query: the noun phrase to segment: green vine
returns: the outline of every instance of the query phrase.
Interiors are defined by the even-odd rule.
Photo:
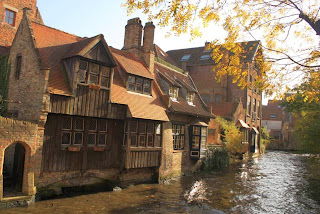
[[[2,55],[4,56],[0,56],[0,114],[1,116],[5,116],[7,110],[8,104],[8,102],[6,101],[8,98],[8,91],[9,77],[10,71],[8,61],[8,55]]]

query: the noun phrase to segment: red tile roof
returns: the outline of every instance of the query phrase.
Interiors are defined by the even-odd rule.
[[[72,46],[72,44],[77,42],[83,40],[83,38],[43,25],[33,22],[32,23],[32,28],[34,33],[36,45],[39,51],[40,56],[42,63],[43,68],[50,68],[49,83],[48,89],[52,93],[63,95],[71,95],[70,90],[62,70],[62,64],[61,60],[66,54]]]
[[[122,51],[112,48],[111,50],[119,65],[123,68],[125,72],[136,75],[144,77],[151,79],[155,78],[154,77],[144,64],[133,56],[133,55],[128,53],[124,51]]]
[[[178,66],[178,64],[176,64],[176,63],[166,52],[161,49],[158,45],[154,44],[154,47],[155,57],[161,58],[160,59],[165,61],[175,66]]]
[[[156,89],[155,84],[152,84],[152,88],[151,92],[152,96],[145,95],[132,92],[128,92],[121,77],[120,73],[125,72],[129,73],[126,69],[131,70],[131,65],[126,63],[121,66],[116,67],[113,79],[113,83],[111,87],[111,101],[114,103],[123,104],[127,105],[131,114],[135,118],[146,119],[164,121],[169,121],[168,117],[166,113],[166,109],[160,98],[161,95],[159,93]],[[112,49],[112,53],[113,53],[117,61],[120,60],[132,60],[132,55],[125,52],[114,49]],[[138,63],[136,60],[134,63]],[[143,68],[144,66],[140,63]],[[139,73],[136,74],[139,75]]]
[[[66,74],[64,73],[62,60],[70,57],[79,55],[83,49],[87,47],[91,43],[95,41],[99,36],[102,37],[102,34],[91,38],[83,38],[49,27],[38,23],[32,22],[32,27],[35,40],[37,48],[38,48],[43,68],[50,68],[49,80],[49,84],[48,88],[50,93],[70,96],[71,94],[68,83]]]
[[[201,65],[208,64],[214,64],[216,63],[212,60],[211,56],[211,52],[205,50],[205,46],[200,47],[192,48],[173,50],[167,51],[167,53],[170,57],[170,58],[174,60],[176,64],[180,67],[182,62],[181,58],[186,55],[191,55],[189,59],[185,61],[183,62],[185,62],[187,66]],[[244,47],[245,53],[245,60],[252,61],[259,46],[260,42],[261,41],[250,41],[246,42],[241,42],[240,44]],[[206,59],[201,60],[200,57],[205,55],[209,55],[210,57]]]
[[[186,99],[186,91],[190,91],[195,92],[196,90],[190,76],[176,71],[163,65],[159,63],[156,63],[155,66],[156,79],[160,86],[163,92],[168,94],[169,88],[166,88],[166,84],[162,82],[167,80],[160,76],[166,75],[180,83],[182,87],[179,91],[178,102],[171,101],[170,106],[170,111],[178,113],[204,117],[213,117],[213,116],[202,101],[199,94],[196,91],[194,99],[194,105],[189,105]],[[194,90],[189,90],[192,88]],[[185,86],[188,85],[188,87]]]

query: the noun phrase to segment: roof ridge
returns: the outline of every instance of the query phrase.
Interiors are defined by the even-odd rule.
[[[34,21],[30,21],[34,24],[35,24],[45,27],[50,28],[50,29],[58,31],[66,34],[70,36],[76,37],[80,39],[84,39],[89,37],[81,37],[74,34],[69,33],[59,29],[55,28],[42,24],[38,23]],[[91,36],[90,38],[92,38]]]
[[[168,66],[163,64],[163,63],[156,61],[155,62],[155,63],[163,67],[173,71],[176,73],[181,74],[185,76],[188,76],[188,74],[183,73],[176,70]]]

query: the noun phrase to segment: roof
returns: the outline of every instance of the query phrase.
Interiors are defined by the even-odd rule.
[[[34,22],[32,22],[32,27],[35,39],[36,46],[38,49],[42,64],[42,68],[46,69],[46,67],[50,69],[49,79],[49,83],[48,88],[50,93],[70,96],[71,94],[68,83],[66,75],[63,70],[62,60],[74,56],[81,55],[83,50],[91,44],[102,39],[103,35],[98,35],[94,37],[90,38],[84,38],[71,34]]]
[[[0,46],[0,56],[7,54],[9,52],[9,48],[4,46]]]
[[[62,71],[62,67],[61,60],[66,54],[72,46],[72,44],[77,42],[83,40],[83,38],[52,28],[33,22],[32,23],[32,28],[34,33],[36,45],[39,51],[40,56],[43,68],[50,68],[49,82],[48,89],[52,93],[63,95],[70,95],[70,90],[64,75]]]
[[[127,73],[140,76],[151,79],[155,78],[153,76],[146,66],[142,61],[140,61],[132,54],[112,48],[111,49],[111,50],[118,63],[124,70]]]
[[[112,86],[111,87],[111,101],[114,103],[123,104],[127,105],[132,117],[135,118],[155,120],[162,121],[170,121],[166,113],[166,108],[162,102],[160,98],[161,95],[159,93],[156,89],[156,85],[152,84],[151,92],[151,96],[132,92],[128,92],[124,84],[124,80],[121,77],[120,73],[124,72],[128,72],[127,69],[131,69],[131,65],[126,63],[121,66],[117,66],[115,69]],[[116,60],[126,58],[125,60],[129,60],[132,56],[125,52],[114,49],[112,49],[112,52],[115,56]],[[118,57],[120,52],[122,57]]]
[[[158,45],[154,44],[154,49],[155,57],[156,57],[171,64],[175,66],[178,66],[178,64],[176,64],[176,63],[166,52],[161,49]]]
[[[215,63],[212,59],[211,55],[211,51],[206,50],[204,45],[200,47],[191,48],[174,50],[167,51],[167,53],[170,57],[170,59],[173,59],[178,66],[181,67],[182,61],[181,62],[182,57],[189,55],[191,56],[186,60],[182,62],[185,62],[187,66],[206,64],[215,64]],[[244,47],[245,53],[245,60],[252,61],[259,46],[260,42],[260,41],[256,40],[258,41],[253,41],[243,42],[239,43]]]
[[[159,63],[155,63],[155,76],[158,83],[162,91],[168,94],[169,89],[167,85],[168,85],[168,81],[162,76],[168,76],[172,79],[180,83],[181,87],[182,87],[179,91],[178,98],[178,102],[171,101],[169,109],[172,112],[185,114],[203,117],[214,117],[207,108],[201,99],[194,85],[190,76],[176,71]],[[188,104],[186,97],[186,91],[195,92],[195,95],[193,105]]]

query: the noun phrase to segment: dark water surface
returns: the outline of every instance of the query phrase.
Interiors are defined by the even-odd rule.
[[[320,159],[311,159],[306,156],[282,152],[269,152],[259,158],[234,165],[226,169],[210,173],[199,173],[192,176],[188,176],[159,185],[157,184],[132,186],[119,192],[107,192],[80,196],[69,198],[50,200],[38,202],[34,205],[27,207],[4,210],[0,213],[106,213],[218,213],[291,213],[295,214],[306,213],[320,213]]]

